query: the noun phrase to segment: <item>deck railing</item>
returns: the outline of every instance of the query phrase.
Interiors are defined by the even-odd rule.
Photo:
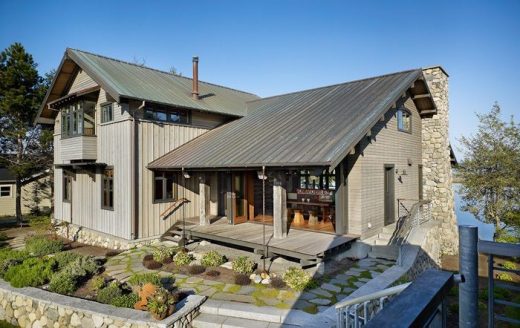
[[[407,288],[412,283],[407,283],[389,288],[367,295],[359,297],[339,303],[335,306],[337,313],[337,328],[355,328],[362,327],[367,324],[369,320],[375,316],[378,312],[382,310],[387,302],[393,297]]]

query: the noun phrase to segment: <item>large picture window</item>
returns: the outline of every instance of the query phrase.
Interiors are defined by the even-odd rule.
[[[144,118],[150,120],[162,122],[166,122],[184,124],[189,124],[189,115],[187,111],[178,109],[174,110],[163,111],[155,110],[150,108],[146,108],[144,112]]]
[[[3,198],[12,197],[12,193],[11,195],[12,190],[11,185],[1,185],[0,188],[0,198]]]
[[[411,133],[411,113],[407,110],[402,108],[397,110],[397,120],[398,130],[401,131]]]
[[[171,201],[177,199],[178,195],[177,194],[177,173],[173,172],[156,172],[154,180],[154,202],[160,202]]]
[[[114,206],[114,173],[112,168],[108,168],[103,171],[102,182],[102,208],[112,210]]]
[[[61,109],[61,119],[62,137],[87,136],[95,136],[95,102],[89,101],[81,101],[71,104],[70,104]]]
[[[72,192],[72,177],[68,174],[64,173],[63,178],[63,201],[68,202],[72,201],[71,200]]]

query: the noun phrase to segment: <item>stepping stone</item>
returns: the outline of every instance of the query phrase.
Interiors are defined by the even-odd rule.
[[[223,283],[221,282],[210,280],[204,280],[202,283],[209,286],[219,285]]]
[[[294,305],[293,304],[293,308],[301,310],[310,306],[312,304],[305,300],[301,300],[301,299],[297,301],[296,301]]]
[[[240,291],[242,287],[238,285],[232,284],[226,284],[223,290],[224,292],[228,292],[236,294],[238,294],[237,291]]]
[[[353,283],[356,287],[360,288],[361,287],[364,285],[365,285],[365,283],[360,281],[357,281]]]
[[[280,291],[278,296],[276,297],[279,299],[287,300],[291,300],[298,299],[299,298],[297,294],[295,292],[283,290],[281,291]]]
[[[366,270],[359,268],[353,268],[355,267],[351,268],[347,271],[354,272],[362,272]]]
[[[218,291],[215,288],[211,287],[208,288],[200,292],[198,292],[199,295],[208,296],[206,297],[211,297]]]
[[[349,274],[343,273],[344,274],[339,274],[335,276],[334,280],[347,281],[348,279],[349,278],[353,276],[353,274]]]
[[[329,298],[333,296],[330,292],[324,290],[318,289],[312,289],[314,290],[310,290],[309,292],[314,294],[317,295]]]
[[[352,293],[355,289],[348,287],[344,287],[343,289],[343,293],[347,293],[348,294]]]
[[[321,285],[321,288],[331,292],[336,293],[341,292],[341,288],[335,285],[329,283],[325,283]]]
[[[350,295],[348,294],[340,294],[336,295],[336,298],[338,302],[343,300],[344,299]]]
[[[317,298],[310,300],[311,303],[319,305],[329,305],[331,302],[331,300],[322,298]]]
[[[280,301],[278,299],[268,298],[259,297],[258,299],[265,303],[266,305],[270,306],[274,306],[280,303]]]
[[[241,289],[235,294],[242,295],[248,295],[252,293],[252,292],[256,290],[256,288],[252,286],[242,286]]]
[[[199,284],[203,282],[203,279],[202,278],[194,277],[190,277],[184,282],[194,284]]]
[[[255,299],[252,296],[248,295],[240,295],[227,293],[219,292],[215,294],[214,294],[212,298],[215,299],[227,301],[232,301],[246,303],[255,303]]]
[[[343,286],[348,285],[348,278],[343,280],[344,279],[339,279],[335,278],[331,280],[330,281],[331,284]]]
[[[175,278],[178,279],[184,279],[188,278],[188,276],[183,274],[175,274]]]
[[[302,300],[307,300],[314,299],[316,296],[316,294],[314,294],[307,292],[305,292],[299,296],[299,299]]]

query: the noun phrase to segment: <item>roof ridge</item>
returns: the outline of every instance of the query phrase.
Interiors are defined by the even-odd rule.
[[[69,47],[66,49],[80,52],[91,55],[109,60],[116,61],[125,64],[138,67],[143,68],[172,76],[189,80],[194,80],[191,78],[187,77],[169,72],[155,68],[150,67],[133,63],[123,60],[98,54],[91,52]],[[259,97],[259,96],[250,92],[244,91],[229,87],[205,81],[199,80],[199,82],[206,84],[215,86],[242,93],[251,95]]]
[[[360,82],[372,79],[380,78],[385,77],[416,71],[423,70],[419,68],[410,69],[397,72],[391,73],[370,77],[353,80],[334,84],[318,87],[312,88],[296,91],[271,96],[253,100],[247,101],[246,104],[274,98],[279,97],[297,94],[299,93],[313,91],[333,87],[337,87],[337,86]]]

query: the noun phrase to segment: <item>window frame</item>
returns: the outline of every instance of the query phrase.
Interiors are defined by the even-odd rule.
[[[397,127],[398,131],[403,132],[405,132],[411,134],[412,132],[412,112],[407,109],[402,107],[397,109],[396,115],[397,121]],[[408,128],[404,128],[404,120],[406,117],[409,121]]]
[[[75,102],[69,103],[61,108],[60,107],[61,123],[61,138],[63,139],[84,136],[96,136],[96,103],[93,101],[84,100],[80,100]],[[93,123],[92,134],[85,133],[85,116],[84,114],[88,103],[92,107],[93,111]]]
[[[109,103],[104,103],[100,105],[100,122],[102,123],[106,123],[113,122],[114,120],[114,103],[112,102],[107,102]],[[107,120],[106,118],[108,112],[110,114],[110,118]],[[105,109],[110,108],[109,112]]]
[[[114,168],[112,167],[105,167],[101,172],[101,208],[105,210],[109,210],[113,211],[114,209]],[[105,200],[105,195],[108,191],[108,199],[110,203],[110,199],[111,200],[111,204],[106,205]],[[106,171],[110,171],[112,172],[111,176],[107,176]],[[107,185],[107,181],[108,183],[112,182],[109,186],[108,190],[106,189]],[[111,192],[111,196],[110,198],[110,194]]]
[[[153,181],[153,188],[152,199],[153,203],[165,203],[174,201],[178,199],[178,185],[179,177],[177,172],[169,171],[163,171],[161,172],[154,172]],[[159,199],[156,196],[156,185],[157,181],[161,181],[162,185],[162,193],[163,197]],[[167,193],[168,179],[171,178],[172,182],[172,198],[166,198]],[[171,177],[167,177],[168,174]]]
[[[156,109],[152,107],[145,107],[143,114],[143,119],[163,123],[177,124],[184,125],[191,125],[191,112],[187,110],[175,108],[176,109]],[[164,115],[164,119],[159,119],[159,115]],[[172,119],[175,116],[180,118],[177,120]],[[185,121],[181,120],[185,117]]]
[[[68,203],[72,202],[72,177],[71,175],[67,173],[63,173],[62,182],[62,201]]]
[[[13,196],[13,189],[11,184],[1,184],[0,187],[0,198],[12,198]],[[2,191],[1,189],[5,187],[8,187],[9,189],[9,195],[5,196],[2,196]]]

